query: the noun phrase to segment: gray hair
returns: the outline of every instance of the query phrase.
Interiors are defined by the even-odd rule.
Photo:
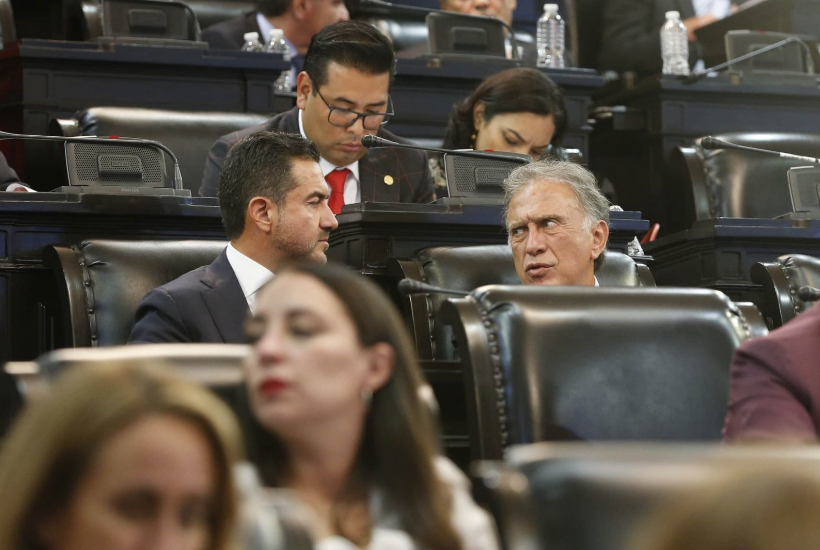
[[[543,160],[520,166],[510,173],[503,183],[504,193],[505,191],[503,217],[506,225],[508,216],[510,203],[516,194],[531,183],[536,182],[562,183],[571,186],[585,214],[584,228],[591,228],[593,224],[599,221],[604,221],[609,227],[610,221],[609,202],[599,190],[595,177],[591,172],[582,166],[573,162],[550,160]]]

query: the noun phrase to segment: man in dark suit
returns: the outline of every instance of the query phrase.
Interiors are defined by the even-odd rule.
[[[349,19],[349,14],[343,0],[260,0],[257,4],[258,10],[244,14],[238,17],[210,26],[202,32],[202,40],[207,42],[212,49],[240,50],[244,43],[243,37],[247,33],[254,32],[258,33],[261,41],[266,42],[272,29],[281,29],[291,52],[291,56],[304,56],[313,35],[326,26],[341,21]]]
[[[259,132],[240,141],[226,158],[220,188],[220,207],[229,245],[212,264],[190,272],[169,283],[151,291],[144,297],[136,312],[135,324],[129,339],[129,343],[189,342],[244,343],[243,327],[245,318],[254,310],[257,291],[273,277],[278,267],[289,261],[307,260],[325,263],[329,232],[338,225],[328,206],[328,188],[318,164],[318,152],[313,143],[296,135],[274,132]]]
[[[728,15],[734,9],[730,0],[605,0],[603,10],[602,39],[597,68],[602,71],[610,70],[622,73],[630,71],[642,74],[652,74],[661,72],[662,66],[660,30],[666,20],[664,15],[669,11],[678,11],[683,22],[687,28],[689,40],[689,58],[690,66],[694,66],[699,57],[699,51],[694,31]]]
[[[820,432],[820,342],[820,308],[816,305],[795,319],[764,337],[747,341],[736,350],[731,367],[729,409],[723,432],[726,441],[816,441]]]
[[[430,202],[433,198],[433,186],[425,152],[397,148],[367,149],[360,144],[363,135],[374,134],[391,140],[405,142],[383,128],[393,111],[389,90],[394,63],[393,49],[386,38],[370,24],[357,21],[345,21],[327,27],[314,37],[307,54],[304,69],[297,78],[297,107],[261,124],[220,138],[210,150],[199,192],[201,196],[216,196],[223,159],[231,146],[243,137],[260,130],[276,129],[300,134],[315,142],[321,156],[320,165],[331,189],[331,209],[338,214],[343,204],[366,201],[377,202]]]

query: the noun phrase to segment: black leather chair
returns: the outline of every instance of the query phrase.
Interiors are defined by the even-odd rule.
[[[185,0],[197,16],[201,29],[205,29],[220,22],[237,17],[246,13],[256,10],[256,2],[247,0]]]
[[[568,14],[567,21],[569,32],[570,49],[578,67],[597,69],[603,26],[602,13],[604,0],[565,0],[565,7]]]
[[[52,121],[51,134],[56,135],[74,136],[85,135],[114,135],[156,140],[170,148],[178,158],[185,188],[190,189],[195,196],[201,184],[207,154],[214,142],[223,135],[260,123],[270,118],[266,115],[251,113],[210,112],[192,112],[120,107],[93,107],[77,113],[74,119],[58,119]],[[168,173],[173,175],[173,165],[167,160]]]
[[[395,279],[409,278],[450,290],[471,291],[479,287],[492,284],[515,285],[520,284],[513,262],[511,249],[507,244],[463,247],[432,247],[419,251],[413,260],[390,259],[388,269]],[[418,354],[421,359],[453,360],[457,357],[452,342],[452,329],[439,321],[439,311],[442,303],[448,296],[444,294],[417,294],[403,299],[403,307],[408,326],[412,327]],[[605,251],[604,261],[596,273],[600,286],[655,286],[654,279],[648,267],[619,252]]]
[[[684,187],[687,195],[686,214],[687,228],[693,221],[723,217],[754,218],[773,218],[792,211],[787,175],[788,168],[809,165],[804,161],[781,158],[777,156],[729,149],[708,151],[696,147],[680,147],[673,152],[671,173],[680,174],[682,179],[675,184]],[[762,133],[729,133],[715,136],[720,139],[737,144],[814,157],[820,153],[820,134]]]
[[[798,289],[803,286],[820,287],[820,259],[810,256],[798,254],[789,254],[778,257],[775,262],[758,262],[753,265],[750,272],[752,282],[763,286],[764,297],[760,307],[770,329],[778,328],[812,306],[814,302],[804,302],[797,294]]]
[[[44,263],[54,271],[57,280],[61,311],[61,324],[65,332],[65,341],[72,343],[72,347],[111,346],[126,344],[130,334],[138,304],[147,292],[192,270],[212,262],[226,246],[226,241],[132,241],[90,240],[73,247],[51,246],[44,250]]]
[[[630,441],[719,441],[728,399],[729,365],[736,346],[752,336],[767,333],[762,316],[752,306],[741,309],[720,292],[699,289],[488,286],[475,290],[470,297],[446,300],[441,309],[441,322],[452,324],[461,356],[467,400],[470,443],[473,458],[498,459],[507,445],[555,440]]]
[[[784,470],[804,472],[811,476],[820,475],[820,451],[815,447],[770,447],[664,444],[642,445],[550,443],[530,445],[511,449],[505,463],[487,462],[479,464],[474,473],[473,487],[480,503],[485,505],[495,517],[504,549],[585,550],[628,550],[635,531],[659,505],[666,505],[744,471],[764,473]]]

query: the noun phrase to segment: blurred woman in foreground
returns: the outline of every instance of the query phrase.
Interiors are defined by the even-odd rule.
[[[115,364],[79,366],[62,376],[47,398],[30,404],[7,436],[0,459],[0,549],[19,550],[225,550],[233,546],[236,499],[231,469],[240,451],[239,434],[230,412],[220,400],[200,388],[167,375],[162,369],[138,361]]]
[[[253,415],[265,432],[252,456],[268,485],[289,488],[316,513],[319,548],[423,548],[431,550],[492,549],[498,548],[490,518],[471,499],[466,478],[451,462],[438,455],[431,411],[418,396],[423,382],[409,339],[397,311],[382,292],[370,282],[340,266],[296,265],[282,272],[262,291],[256,316],[249,325],[249,334],[255,346],[255,357],[248,374],[248,390]]]

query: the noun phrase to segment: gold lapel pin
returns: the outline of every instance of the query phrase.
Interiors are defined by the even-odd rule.
[[[392,185],[393,185],[394,181],[393,177],[389,175],[385,175],[387,176],[384,176],[384,183],[389,186]]]

